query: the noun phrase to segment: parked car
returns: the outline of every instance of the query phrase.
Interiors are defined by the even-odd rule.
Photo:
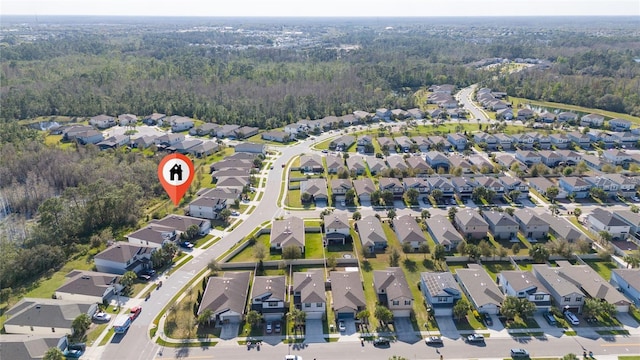
[[[578,325],[580,324],[579,320],[576,315],[569,311],[566,311],[564,314],[565,318],[573,325]]]
[[[339,321],[338,326],[340,332],[342,332],[346,331],[346,329],[345,325],[343,321]]]
[[[425,339],[425,341],[427,345],[439,346],[443,345],[443,341],[441,337],[437,336],[430,336]]]
[[[154,275],[155,277],[156,271],[152,269],[151,269],[145,269],[140,273],[143,274],[153,277]]]
[[[102,321],[107,322],[111,320],[111,315],[103,312],[98,312],[94,314],[92,318],[96,321]]]
[[[548,312],[547,312],[543,314],[544,318],[547,322],[549,325],[556,326],[557,324],[557,322],[554,315],[552,313]]]
[[[492,326],[493,324],[493,322],[491,316],[488,314],[483,313],[482,316],[484,321],[487,327],[488,326]]]
[[[376,337],[373,341],[373,345],[379,347],[384,346],[388,346],[390,345],[390,341],[388,338],[384,337]]]
[[[270,321],[266,323],[266,332],[267,334],[271,334],[273,331],[273,325],[271,321]]]
[[[472,335],[468,335],[466,339],[468,341],[466,342],[473,343],[484,342],[484,336],[480,334],[470,334]]]
[[[86,351],[86,344],[84,343],[75,343],[67,345],[67,348],[73,350]]]
[[[142,308],[141,306],[137,306],[130,309],[130,320],[132,321],[134,320],[140,315]]]
[[[281,326],[280,322],[276,322],[275,325],[275,331],[276,333],[280,333],[281,331]]]
[[[179,245],[184,248],[192,249],[194,246],[191,242],[187,241],[181,241]]]
[[[512,348],[510,352],[512,358],[528,358],[529,356],[529,354],[527,350],[519,348]]]
[[[64,355],[67,359],[72,358],[80,358],[83,353],[84,352],[80,350],[68,349],[64,352]]]
[[[231,216],[238,216],[241,214],[237,211],[232,211],[231,214]]]
[[[138,279],[144,281],[149,281],[151,278],[152,277],[146,274],[140,273],[142,274],[138,274]]]

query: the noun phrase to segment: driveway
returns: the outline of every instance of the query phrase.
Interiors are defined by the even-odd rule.
[[[460,334],[456,327],[452,316],[436,316],[436,320],[442,337],[446,337],[448,338],[455,339],[459,338]]]
[[[305,342],[310,343],[325,343],[324,337],[323,324],[321,319],[307,319],[305,322]]]
[[[345,331],[339,333],[342,335],[351,335],[356,334],[357,328],[356,329],[355,319],[351,318],[348,318],[344,319],[339,319],[344,322],[345,327]]]
[[[403,342],[412,344],[417,342],[421,340],[421,336],[418,336],[414,330],[411,321],[409,317],[394,317],[394,326],[396,333],[397,339]]]
[[[227,324],[223,324],[221,328],[220,338],[224,340],[227,340],[235,338],[238,336],[239,328],[240,324],[238,323],[229,323]]]

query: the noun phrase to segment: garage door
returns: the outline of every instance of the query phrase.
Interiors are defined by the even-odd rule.
[[[338,319],[353,319],[355,317],[353,313],[349,312],[348,313],[344,312],[346,313],[338,313]]]
[[[410,317],[411,310],[394,310],[393,313],[394,317]]]
[[[452,316],[453,312],[452,313],[452,308],[440,307],[434,307],[434,315],[437,316]]]

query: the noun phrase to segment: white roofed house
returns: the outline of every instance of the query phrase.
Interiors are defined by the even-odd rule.
[[[325,281],[323,271],[317,270],[312,270],[305,272],[293,272],[293,299],[295,307],[305,312],[307,319],[321,319],[325,316],[326,310],[326,302]]]
[[[255,276],[251,290],[251,309],[259,312],[265,321],[278,321],[282,319],[286,313],[289,305],[286,301],[286,279],[284,275],[278,275],[276,276]]]
[[[281,250],[289,246],[295,246],[300,248],[303,254],[305,250],[305,229],[303,220],[297,217],[291,217],[280,220],[274,220],[271,228],[270,243],[270,247],[273,249],[277,249]]]
[[[514,297],[527,299],[535,305],[537,311],[548,311],[551,306],[551,294],[541,282],[529,271],[524,271],[516,270],[514,271],[501,271],[497,276],[496,282],[506,296],[514,296]]]
[[[458,279],[461,285],[463,290],[466,294],[474,307],[478,312],[493,315],[498,314],[502,303],[504,299],[504,295],[493,280],[482,266],[477,264],[468,264],[468,268],[464,269],[457,269],[455,275]]]
[[[408,215],[404,215],[393,219],[393,227],[399,241],[404,248],[404,244],[409,244],[410,248],[416,251],[419,249],[420,245],[426,242],[426,238],[420,226],[412,216]]]
[[[382,270],[373,270],[373,285],[380,302],[388,307],[393,313],[394,317],[409,317],[412,310],[414,299],[402,269],[398,267]]]

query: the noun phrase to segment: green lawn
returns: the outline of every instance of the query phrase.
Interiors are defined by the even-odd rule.
[[[305,252],[304,256],[308,259],[320,259],[324,258],[323,244],[322,235],[321,233],[305,233]]]
[[[254,254],[254,246],[246,246],[242,251],[232,258],[231,258],[229,262],[245,262],[256,261]],[[266,248],[268,252],[270,247],[270,234],[263,234],[257,237],[257,243],[262,243]],[[265,260],[281,260],[281,253],[270,253]]]
[[[606,280],[609,281],[611,277],[611,271],[616,268],[615,264],[610,261],[594,260],[585,260],[586,263],[591,267],[602,277]]]
[[[97,249],[92,249],[87,255],[79,256],[65,264],[62,269],[54,273],[48,278],[44,278],[33,282],[33,283],[24,295],[25,297],[36,298],[45,298],[50,299],[55,292],[56,289],[63,285],[66,279],[66,275],[73,270],[91,270],[95,267],[92,258],[98,251]]]
[[[100,324],[96,325],[86,334],[86,338],[83,340],[88,344],[86,345],[91,346],[97,339],[107,327],[109,325],[105,323],[106,324]]]
[[[531,104],[531,105],[565,110],[570,111],[575,111],[585,113],[593,113],[600,114],[607,117],[612,118],[622,118],[633,122],[636,124],[640,124],[640,118],[632,116],[628,114],[620,113],[597,109],[589,108],[578,106],[551,102],[532,100],[521,98],[513,97],[509,97],[509,100],[513,103],[513,107],[516,108],[520,104]]]
[[[487,271],[491,277],[494,281],[496,280],[497,276],[501,271],[514,270],[514,269],[513,265],[509,262],[486,262],[482,265]]]

